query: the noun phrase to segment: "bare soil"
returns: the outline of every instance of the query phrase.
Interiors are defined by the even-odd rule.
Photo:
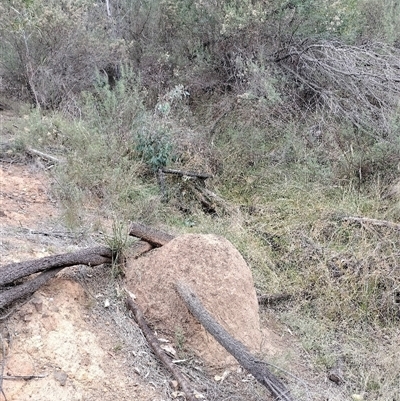
[[[113,278],[110,266],[91,267],[79,266],[64,269],[59,276],[29,299],[23,300],[9,309],[0,311],[0,389],[0,401],[51,400],[106,400],[132,400],[155,401],[181,399],[173,385],[172,378],[154,357],[140,330],[125,308],[126,287],[135,294],[156,334],[175,350],[182,371],[206,400],[236,400],[257,401],[271,399],[268,392],[236,364],[226,353],[185,310],[174,290],[174,282],[184,279],[190,284],[213,315],[236,337],[257,353],[279,363],[287,359],[291,370],[303,377],[312,378],[293,335],[265,311],[259,314],[251,273],[240,254],[227,240],[211,235],[186,235],[136,260],[128,260],[126,280]],[[51,183],[46,172],[34,165],[18,165],[2,161],[0,165],[0,238],[1,264],[30,259],[74,250],[96,244],[94,232],[90,235],[76,234],[66,229],[60,221],[60,211],[50,192]],[[39,376],[25,379],[19,376]]]
[[[59,276],[29,299],[21,302],[0,313],[0,348],[4,349],[2,360],[3,376],[1,401],[49,400],[164,400],[173,399],[178,396],[171,384],[172,379],[154,357],[140,331],[127,312],[124,303],[126,282],[112,278],[109,266],[96,267],[77,266],[65,269]],[[0,165],[0,223],[1,264],[41,257],[93,245],[93,238],[74,235],[60,224],[58,204],[49,195],[50,181],[45,172],[34,165],[18,165],[2,161]],[[238,258],[240,270],[221,276],[223,280],[210,286],[208,293],[213,293],[211,308],[216,307],[217,315],[230,324],[235,324],[234,334],[244,333],[244,339],[252,349],[260,349],[262,338],[258,315],[258,309],[250,272],[240,255],[226,240],[209,237],[206,242],[221,249],[228,248],[226,264]],[[182,369],[191,379],[195,387],[209,400],[229,398],[229,394],[248,400],[268,399],[266,392],[250,377],[226,356],[202,335],[193,349],[215,351],[215,360],[223,363],[214,363],[214,370],[202,359],[208,352],[200,352],[197,356],[190,354],[182,364]],[[153,328],[157,330],[170,325],[169,315],[181,313],[168,303],[163,310],[166,315],[165,324],[161,320]],[[160,330],[159,337],[163,335],[173,348],[178,348],[178,338]],[[196,290],[206,291],[207,275],[205,271],[198,279],[203,285]],[[162,268],[172,277],[177,271],[172,268],[173,263]],[[182,240],[177,240],[172,245],[178,255]],[[228,377],[222,382],[214,380],[214,374],[224,375]],[[231,294],[224,290],[218,295],[215,285],[222,288],[231,288]],[[157,253],[141,259],[145,266]],[[205,244],[209,257],[203,262],[212,261],[212,251]],[[233,285],[244,284],[243,289],[235,292]],[[158,286],[160,277],[154,276],[153,286]],[[169,249],[165,250],[163,260],[167,262]],[[219,272],[217,268],[210,279],[215,279]],[[185,347],[185,352],[193,348],[189,342]],[[38,376],[24,380],[19,376]],[[170,294],[166,292],[164,296],[166,301]],[[140,259],[133,262],[140,266]],[[151,289],[144,288],[142,294]],[[240,321],[234,322],[239,315]]]

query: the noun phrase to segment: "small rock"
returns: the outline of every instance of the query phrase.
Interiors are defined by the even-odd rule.
[[[33,304],[35,308],[38,313],[41,313],[43,308],[43,301],[41,299],[37,298],[36,298],[32,300],[32,304]]]
[[[54,371],[54,379],[59,382],[61,386],[65,386],[68,376],[64,371]]]
[[[343,384],[344,380],[343,379],[339,373],[340,372],[335,371],[331,371],[328,375],[328,379],[333,382],[339,385]]]

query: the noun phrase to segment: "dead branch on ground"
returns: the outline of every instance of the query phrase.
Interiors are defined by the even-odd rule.
[[[27,147],[26,152],[32,156],[37,156],[45,160],[45,161],[57,164],[61,163],[59,159],[55,157],[42,152],[32,148],[28,148]]]
[[[174,239],[175,237],[163,231],[141,224],[142,223],[133,222],[130,227],[129,231],[129,235],[132,236],[137,237],[147,242],[156,247],[162,246]]]
[[[251,354],[243,344],[234,338],[212,317],[189,287],[182,283],[178,283],[176,287],[179,294],[189,310],[193,315],[203,326],[240,364],[244,368],[248,371],[279,400],[284,401],[295,401],[286,387],[265,365],[264,363]]]
[[[131,297],[127,297],[126,302],[127,306],[133,313],[136,321],[142,331],[153,351],[166,368],[170,371],[177,381],[180,387],[185,394],[186,400],[191,401],[197,400],[191,387],[189,383],[176,366],[172,362],[166,354],[161,348],[156,338],[147,324],[144,317],[143,313],[140,308],[138,304],[133,301]]]
[[[160,170],[164,173],[168,174],[172,174],[177,175],[183,177],[183,176],[192,177],[198,178],[204,180],[208,178],[212,178],[213,176],[209,174],[204,173],[200,173],[185,171],[173,169],[169,169],[163,168]]]
[[[277,294],[269,295],[265,294],[257,297],[259,305],[273,305],[282,302],[291,300],[293,297],[293,295],[288,293],[281,293]]]
[[[369,224],[377,226],[381,226],[389,228],[396,230],[400,230],[400,224],[385,220],[381,220],[377,219],[362,217],[356,217],[351,216],[347,217],[343,217],[342,220],[345,221],[356,223],[360,223],[361,225],[365,224]]]
[[[100,265],[106,263],[111,263],[112,257],[112,252],[109,248],[102,246],[81,250],[76,252],[56,255],[41,258],[17,263],[14,263],[0,267],[0,287],[19,279],[35,273],[55,268],[62,268],[70,266],[82,264],[94,266]]]
[[[40,273],[37,277],[22,284],[0,292],[0,309],[1,309],[15,301],[19,299],[32,294],[45,284],[52,278],[61,270],[64,268],[59,267]]]

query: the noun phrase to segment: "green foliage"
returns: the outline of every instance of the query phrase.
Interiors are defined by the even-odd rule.
[[[173,152],[172,154],[173,149],[166,133],[162,131],[157,132],[142,132],[137,135],[136,150],[142,159],[153,171],[157,171],[161,168],[166,166],[172,160]]]

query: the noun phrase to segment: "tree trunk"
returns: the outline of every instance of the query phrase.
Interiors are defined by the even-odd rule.
[[[106,263],[111,263],[112,257],[112,252],[109,248],[102,246],[90,248],[71,253],[57,255],[40,258],[40,259],[24,261],[25,262],[14,263],[0,267],[0,286],[3,286],[16,280],[35,273],[40,272],[54,268],[62,268],[70,266],[82,264],[94,266]]]
[[[174,239],[175,237],[163,231],[152,228],[136,222],[133,222],[130,228],[129,235],[134,236],[140,238],[145,241],[156,247],[162,246]]]
[[[266,366],[264,362],[256,359],[247,349],[242,343],[231,336],[210,314],[204,307],[198,298],[187,286],[182,283],[177,283],[177,290],[179,294],[192,314],[204,327],[240,364],[244,368],[248,371],[275,396],[278,400],[287,401],[295,401],[285,386]]]

